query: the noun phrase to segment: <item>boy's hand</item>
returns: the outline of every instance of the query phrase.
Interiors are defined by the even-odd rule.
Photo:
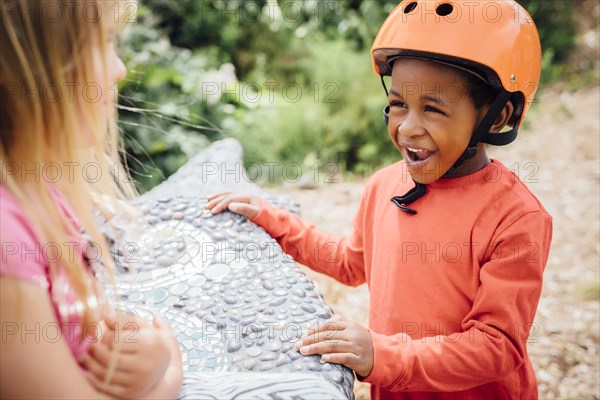
[[[162,379],[171,360],[172,345],[171,341],[176,340],[168,324],[155,316],[152,326],[142,318],[123,314],[106,318],[106,324],[109,328],[103,335],[101,341],[91,344],[88,353],[79,361],[88,371],[88,378],[97,389],[117,397],[138,397],[150,390]]]
[[[208,203],[204,205],[204,208],[210,210],[214,215],[227,209],[235,213],[246,216],[248,218],[253,218],[260,212],[260,204],[259,197],[254,195],[247,195],[236,193],[227,192],[208,196]]]
[[[372,339],[368,329],[358,324],[351,322],[343,321],[337,317],[319,324],[317,328],[310,330],[304,335],[300,339],[295,345],[303,355],[322,354],[322,359],[327,362],[342,364],[352,369],[360,376],[365,377],[369,375],[373,367],[373,348]]]

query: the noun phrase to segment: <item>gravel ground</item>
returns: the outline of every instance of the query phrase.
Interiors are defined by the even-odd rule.
[[[528,115],[529,122],[515,143],[503,148],[490,148],[489,154],[511,168],[522,179],[541,201],[553,217],[554,226],[553,241],[549,260],[546,270],[542,297],[535,322],[536,328],[530,339],[529,350],[538,378],[541,399],[600,399],[599,339],[600,335],[600,292],[599,279],[600,227],[599,219],[600,177],[599,155],[600,139],[600,87],[595,87],[574,93],[562,92],[557,89],[550,89],[541,94],[538,107]],[[312,190],[303,190],[297,187],[283,186],[274,190],[279,193],[293,196],[301,203],[303,218],[321,229],[340,234],[350,234],[352,218],[357,209],[363,191],[364,181],[324,185]],[[326,301],[338,313],[366,325],[368,312],[368,293],[366,285],[356,288],[345,287],[329,278],[306,270],[325,296]],[[368,384],[357,383],[354,389],[358,399],[369,399]]]

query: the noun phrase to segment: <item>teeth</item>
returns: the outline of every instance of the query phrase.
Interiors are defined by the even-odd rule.
[[[427,152],[427,150],[421,149],[416,149],[408,147],[407,148],[409,151],[417,153],[418,152]]]

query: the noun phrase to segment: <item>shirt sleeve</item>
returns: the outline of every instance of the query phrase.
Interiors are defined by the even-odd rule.
[[[353,234],[349,237],[342,237],[322,232],[317,229],[313,225],[307,224],[297,215],[282,209],[276,208],[261,198],[261,209],[258,215],[251,220],[264,228],[281,246],[283,250],[297,261],[316,271],[330,276],[342,283],[353,286],[357,286],[365,282],[362,228],[363,223],[362,212],[362,203],[357,215],[354,220]]]
[[[542,289],[542,275],[547,261],[551,238],[552,227],[550,215],[537,211],[523,215],[497,236],[493,244],[489,246],[489,260],[480,267],[480,287],[475,297],[471,311],[466,315],[461,324],[462,330],[453,334],[412,339],[404,333],[388,336],[372,331],[374,350],[374,368],[364,381],[379,385],[390,391],[441,391],[448,392],[464,390],[499,380],[522,365],[526,356],[526,345]]]
[[[1,243],[0,252],[0,274],[20,279],[48,289],[49,285],[47,277],[47,263],[44,256],[43,249],[36,237],[24,213],[17,208],[10,199],[3,197],[0,209],[0,239]]]

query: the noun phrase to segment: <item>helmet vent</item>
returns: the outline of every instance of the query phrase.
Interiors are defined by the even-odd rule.
[[[404,9],[404,14],[408,14],[415,10],[417,6],[417,2],[410,2]]]
[[[451,5],[453,4],[446,3],[439,5],[436,9],[436,13],[440,16],[446,16],[453,12],[454,7]]]

